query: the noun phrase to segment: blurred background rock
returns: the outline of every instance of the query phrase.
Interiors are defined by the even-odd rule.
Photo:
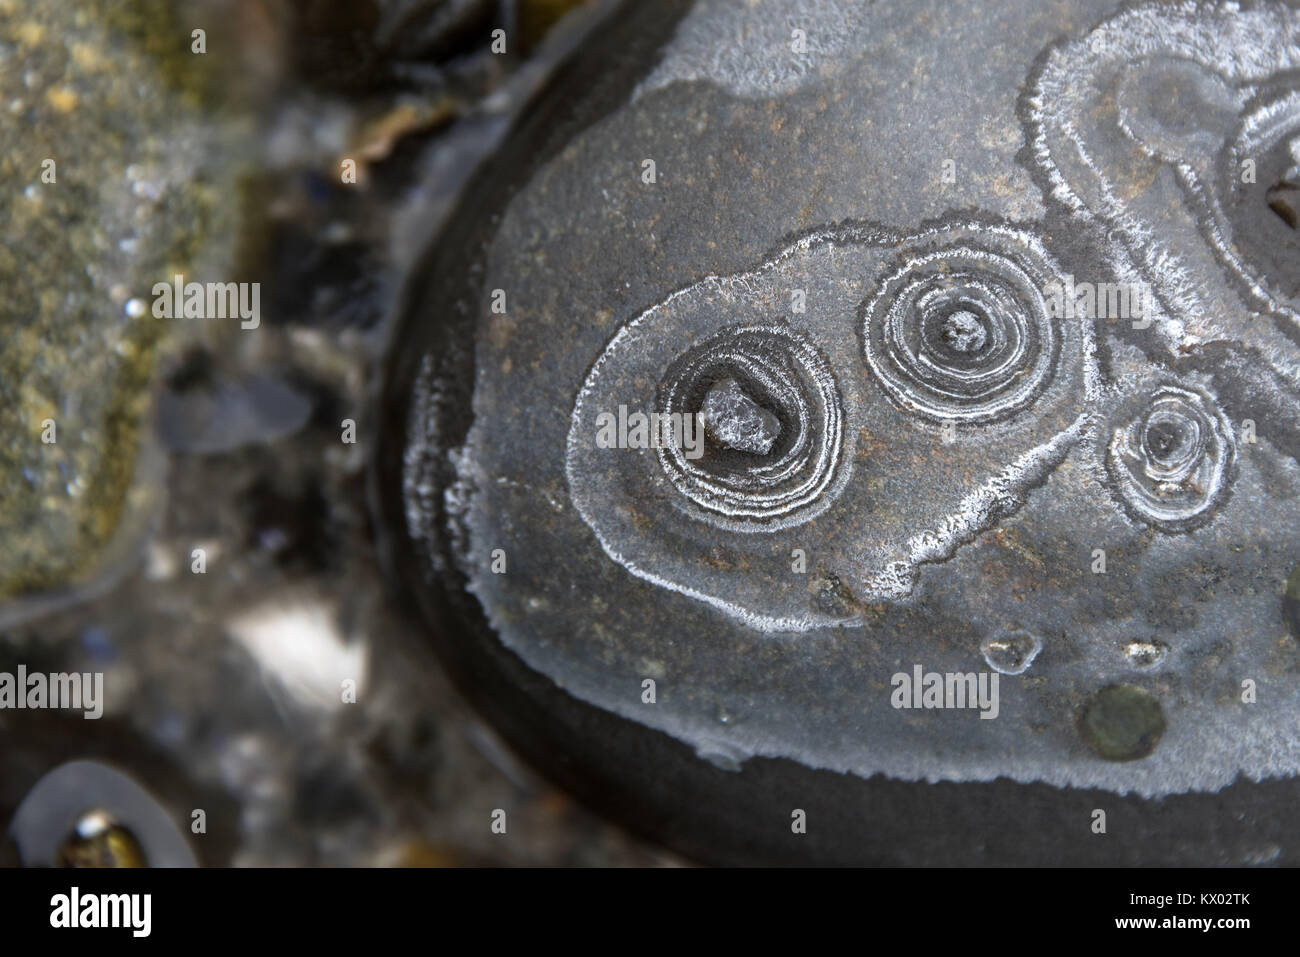
[[[365,398],[400,280],[477,161],[496,146],[513,113],[544,78],[591,5],[560,0],[0,0],[0,306],[6,330],[0,348],[0,670],[105,672],[105,716],[89,722],[75,712],[0,710],[0,822],[6,823],[40,777],[69,760],[88,759],[118,768],[147,789],[186,834],[193,809],[205,809],[207,833],[189,836],[196,857],[206,865],[671,864],[675,862],[574,806],[518,762],[462,702],[420,640],[392,612],[376,562],[365,494]],[[260,325],[244,330],[237,319],[156,319],[152,286],[182,273],[187,280],[261,283]],[[507,834],[490,830],[493,810],[507,811]],[[491,50],[493,30],[506,30],[506,53]],[[355,443],[343,442],[344,419],[357,422]],[[343,702],[342,683],[354,682],[357,703]],[[344,182],[345,161],[355,163],[356,183]]]

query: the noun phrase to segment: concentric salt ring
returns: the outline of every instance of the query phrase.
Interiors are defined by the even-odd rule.
[[[866,360],[886,393],[898,406],[932,421],[978,424],[1002,420],[1028,407],[1051,382],[1059,351],[1059,337],[1044,294],[1054,277],[1046,265],[1030,261],[1028,254],[995,251],[970,244],[936,250],[908,260],[881,283],[863,313]]]

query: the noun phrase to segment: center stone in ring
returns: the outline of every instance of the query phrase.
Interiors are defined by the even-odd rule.
[[[706,433],[715,441],[729,449],[761,455],[768,454],[779,437],[781,430],[779,418],[749,397],[734,378],[724,378],[716,382],[709,390],[702,405]]]
[[[943,322],[941,329],[942,339],[948,347],[962,354],[978,353],[986,344],[988,335],[984,324],[977,315],[968,310],[959,310],[948,316]]]

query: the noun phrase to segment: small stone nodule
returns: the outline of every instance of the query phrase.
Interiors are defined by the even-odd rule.
[[[781,431],[779,419],[748,396],[735,379],[726,378],[717,381],[709,390],[701,408],[707,434],[717,442],[729,449],[760,455],[768,454],[778,439]]]
[[[977,352],[985,346],[988,338],[987,332],[978,316],[967,310],[960,310],[947,317],[943,322],[942,335],[944,342],[952,349],[960,353],[968,354]]]

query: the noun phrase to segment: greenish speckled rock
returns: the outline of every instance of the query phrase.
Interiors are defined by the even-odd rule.
[[[0,314],[6,334],[0,340],[0,585],[8,617],[24,605],[11,600],[92,580],[105,565],[121,566],[117,555],[154,495],[158,469],[148,465],[146,430],[152,375],[174,322],[152,316],[150,289],[159,279],[200,269],[230,230],[229,179],[200,112],[213,99],[210,54],[191,53],[190,24],[179,22],[168,3],[33,3],[28,0],[0,0]]]

